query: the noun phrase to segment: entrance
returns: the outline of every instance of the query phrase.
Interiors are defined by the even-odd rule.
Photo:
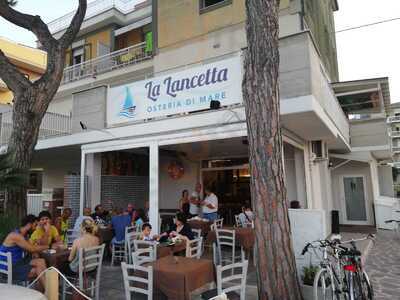
[[[370,223],[368,210],[368,206],[366,204],[366,200],[367,200],[365,188],[366,188],[365,177],[361,175],[357,176],[342,176],[341,185],[342,189],[341,190],[343,206],[343,223],[348,224],[369,225]]]
[[[201,178],[204,187],[210,187],[213,192],[217,195],[219,202],[219,207],[218,211],[220,216],[224,219],[224,224],[234,224],[234,215],[241,213],[241,207],[246,204],[250,204],[251,200],[250,191],[250,177],[248,159],[247,157],[245,158],[238,158],[214,160],[202,161]]]

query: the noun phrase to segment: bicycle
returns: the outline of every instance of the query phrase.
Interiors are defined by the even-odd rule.
[[[315,276],[314,281],[314,300],[325,299],[335,299],[339,300],[342,295],[347,300],[365,300],[373,299],[373,290],[368,275],[363,269],[361,261],[361,252],[357,250],[355,242],[373,238],[372,234],[366,237],[359,239],[353,239],[349,241],[342,242],[339,240],[328,241],[330,240],[320,240],[307,244],[302,251],[303,256],[311,246],[315,252],[315,248],[320,248],[323,254],[320,264],[320,269]],[[351,248],[344,247],[343,244],[350,244]],[[319,243],[319,247],[312,244]],[[329,258],[334,259],[334,264]],[[330,253],[328,248],[332,250]]]

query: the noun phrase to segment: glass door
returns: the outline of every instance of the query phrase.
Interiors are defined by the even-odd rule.
[[[345,224],[356,224],[365,225],[369,224],[369,219],[368,215],[367,202],[365,190],[365,177],[361,176],[345,176],[342,180],[342,198],[344,201],[344,210],[343,215]]]

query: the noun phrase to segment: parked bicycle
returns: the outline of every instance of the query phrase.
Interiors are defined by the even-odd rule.
[[[320,240],[309,243],[303,248],[302,256],[312,248],[317,257],[320,257],[320,269],[315,276],[313,287],[314,300],[329,299],[362,300],[373,299],[373,290],[367,274],[363,268],[361,260],[361,253],[356,247],[356,242],[374,238],[372,234],[362,239],[354,239],[349,241],[331,240]],[[318,255],[316,249],[322,253],[322,258]],[[350,247],[342,246],[349,243]]]

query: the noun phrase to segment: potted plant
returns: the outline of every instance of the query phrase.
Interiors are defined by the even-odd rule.
[[[311,264],[308,266],[303,267],[302,284],[302,292],[304,300],[313,300],[313,285],[315,276],[319,269],[319,267]]]

